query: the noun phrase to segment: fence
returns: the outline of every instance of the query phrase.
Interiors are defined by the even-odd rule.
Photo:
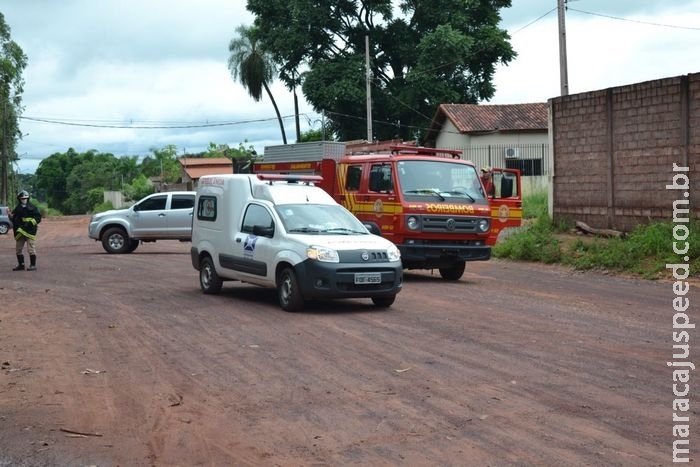
[[[676,214],[675,207],[680,200],[694,218],[700,218],[700,73],[691,74],[550,99],[551,128],[554,166],[551,201],[553,216],[559,219],[581,220],[595,227],[629,231],[638,225],[661,219],[672,220]],[[666,189],[675,176],[674,163],[687,169],[683,173],[690,181],[688,188],[680,191]]]
[[[494,144],[482,146],[458,147],[449,148],[463,151],[463,158],[472,162],[478,167],[494,167],[520,169],[522,176],[522,191],[525,196],[531,193],[548,190],[550,170],[549,144],[543,143],[539,144]]]

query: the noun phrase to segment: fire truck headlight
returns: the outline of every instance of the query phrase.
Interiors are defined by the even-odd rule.
[[[390,262],[391,261],[399,261],[400,259],[400,252],[398,248],[394,245],[393,245],[387,249],[387,256]]]
[[[339,263],[339,256],[336,250],[320,246],[311,246],[307,248],[307,257],[321,262],[328,262]]]
[[[487,219],[481,219],[478,224],[478,227],[481,232],[486,232],[489,230],[490,224],[489,220]]]
[[[409,230],[416,230],[420,228],[420,223],[417,217],[413,216],[409,216],[406,221],[406,224]]]

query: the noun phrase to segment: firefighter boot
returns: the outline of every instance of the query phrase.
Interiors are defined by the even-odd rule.
[[[36,263],[36,255],[30,255],[30,265],[27,270],[30,271],[35,271],[37,270]]]
[[[17,255],[18,264],[14,269],[13,267],[13,271],[21,271],[25,270],[24,260],[24,256],[22,255]]]

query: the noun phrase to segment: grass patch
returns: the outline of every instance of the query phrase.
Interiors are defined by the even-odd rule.
[[[544,191],[540,191],[527,196],[523,200],[523,218],[528,219],[535,219],[548,214],[548,194]]]
[[[494,257],[546,263],[558,263],[582,270],[600,269],[620,273],[630,274],[648,279],[656,279],[667,276],[669,272],[665,265],[685,262],[683,257],[688,256],[689,260],[690,274],[694,276],[700,275],[700,220],[685,224],[689,231],[688,239],[677,243],[678,247],[683,248],[686,240],[690,246],[689,251],[680,255],[673,251],[673,228],[678,225],[671,222],[655,222],[648,225],[640,225],[624,238],[607,238],[579,235],[566,232],[564,225],[555,225],[547,214],[547,195],[536,194],[523,200],[524,217],[535,216],[522,230],[512,234],[494,246],[492,253]]]

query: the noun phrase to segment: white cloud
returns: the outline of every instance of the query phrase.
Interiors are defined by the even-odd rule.
[[[624,15],[624,11],[615,13],[601,8],[594,10],[580,2],[569,3],[582,11],[597,12],[606,16],[591,15],[573,11],[567,12],[565,21],[568,82],[570,94],[674,76],[700,72],[700,48],[694,46],[700,38],[700,1],[694,0],[689,7],[682,8],[677,4],[662,2],[638,2],[637,7],[643,8],[643,13]],[[560,95],[559,32],[557,16],[555,11],[544,18],[526,27],[526,23],[516,23],[510,28],[513,46],[519,55],[509,66],[498,66],[494,82],[497,88],[496,96],[489,102],[496,104],[508,103],[541,102]],[[662,5],[668,9],[663,11],[656,9]]]
[[[20,172],[33,172],[43,157],[72,148],[78,151],[93,149],[118,155],[147,155],[150,149],[175,144],[180,151],[202,151],[211,143],[237,145],[245,141],[261,152],[265,145],[282,143],[274,109],[266,96],[256,104],[239,83],[234,83],[227,68],[228,44],[238,25],[253,23],[243,0],[60,0],[0,0],[0,8],[15,40],[30,58],[25,74],[24,117],[97,125],[132,126],[172,126],[178,122],[190,128],[150,129],[59,125],[23,119],[20,127],[26,135],[18,147]],[[584,14],[573,9],[668,25],[695,27],[700,26],[700,0],[618,0],[570,0],[566,21],[570,94],[700,71],[699,31],[655,26]],[[496,94],[490,103],[543,102],[559,94],[559,54],[556,10],[538,21],[532,22],[557,5],[554,0],[529,0],[502,11],[503,24],[510,32],[518,56],[509,66],[499,66],[495,76]],[[294,141],[293,97],[279,81],[271,88],[284,117],[288,141]],[[320,117],[301,98],[302,130],[319,126]],[[235,124],[201,127],[226,122]]]

